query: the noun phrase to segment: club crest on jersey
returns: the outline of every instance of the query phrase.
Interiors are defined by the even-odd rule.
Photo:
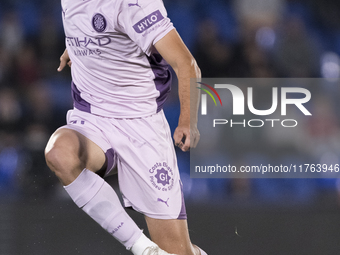
[[[138,33],[142,33],[160,21],[164,18],[160,11],[158,10],[150,14],[138,22],[134,25],[133,26],[134,30]]]
[[[107,26],[107,22],[105,18],[102,14],[98,13],[94,15],[92,19],[92,25],[95,30],[95,31],[100,32],[104,32]]]

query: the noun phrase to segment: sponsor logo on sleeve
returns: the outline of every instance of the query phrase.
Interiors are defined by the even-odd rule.
[[[160,21],[164,18],[160,11],[158,10],[154,12],[142,19],[134,25],[133,26],[134,30],[138,33],[142,33]]]

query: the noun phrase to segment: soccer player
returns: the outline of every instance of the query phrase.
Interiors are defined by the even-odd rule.
[[[46,147],[45,154],[47,164],[60,180],[67,192],[76,204],[129,250],[136,255],[168,254],[189,255],[207,254],[191,243],[188,232],[182,189],[174,148],[168,124],[161,109],[170,90],[171,76],[167,62],[172,66],[178,77],[180,108],[179,122],[174,134],[175,144],[184,151],[196,146],[200,136],[196,125],[198,102],[198,93],[192,97],[195,102],[190,126],[190,78],[200,78],[200,71],[194,59],[180,38],[169,19],[161,0],[62,0],[62,15],[66,39],[66,49],[60,60],[59,72],[67,65],[71,66],[72,82],[71,86],[74,108],[67,113],[67,125],[58,129],[51,137]],[[125,206],[144,214],[152,241],[145,236],[125,211],[112,187],[101,176],[110,175],[115,166],[117,167],[119,184]]]

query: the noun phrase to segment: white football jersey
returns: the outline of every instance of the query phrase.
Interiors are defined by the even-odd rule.
[[[161,110],[170,89],[171,79],[171,74],[166,63],[154,48],[154,44],[174,28],[168,17],[162,0],[61,0],[63,21],[66,39],[66,45],[72,64],[71,68],[72,76],[72,93],[75,108],[101,116],[120,118],[133,118],[151,115]]]

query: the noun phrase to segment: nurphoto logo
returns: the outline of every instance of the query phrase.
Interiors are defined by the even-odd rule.
[[[269,101],[271,99],[271,104],[270,108],[264,109],[257,109],[254,105],[253,87],[247,87],[246,92],[247,100],[245,100],[244,92],[238,86],[230,84],[214,84],[214,87],[202,82],[197,82],[205,87],[196,87],[206,93],[201,93],[201,115],[208,115],[207,97],[207,93],[212,99],[216,107],[218,105],[214,95],[218,98],[221,106],[223,106],[220,94],[215,90],[219,88],[219,91],[226,90],[232,95],[232,116],[240,116],[245,115],[245,106],[247,102],[247,110],[254,115],[259,116],[267,116],[276,112],[280,104],[280,114],[282,116],[287,116],[287,105],[293,105],[306,116],[311,116],[310,111],[306,108],[305,104],[309,102],[311,98],[311,93],[308,89],[299,87],[272,87],[271,95],[267,95]],[[230,127],[238,126],[249,127],[263,127],[267,123],[273,127],[274,127],[276,123],[280,123],[284,127],[294,127],[298,125],[297,119],[280,119],[262,118],[236,121],[233,119],[217,118],[219,119],[213,119],[213,127],[220,125],[230,125]],[[229,107],[227,103],[225,107]],[[280,90],[280,96],[278,95]]]
[[[201,97],[201,113],[202,115],[206,115],[207,113],[207,96],[206,94],[202,94]],[[211,86],[207,84],[200,82],[196,82],[210,89],[217,97],[218,98],[221,105],[222,107],[222,102],[220,97],[216,90]],[[209,90],[205,89],[201,87],[196,87],[199,89],[200,89],[208,94],[213,100],[216,106],[218,106],[217,105],[216,101],[214,97]]]

